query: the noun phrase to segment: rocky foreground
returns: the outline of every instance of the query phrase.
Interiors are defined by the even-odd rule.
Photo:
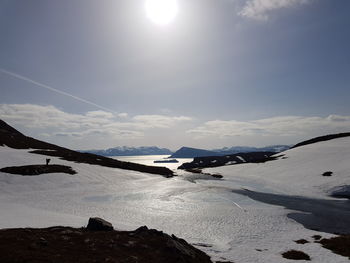
[[[88,228],[54,227],[40,229],[26,228],[0,230],[0,263],[23,263],[27,262],[36,263],[59,263],[84,262],[88,263],[97,262],[116,262],[121,263],[125,262],[162,263],[211,263],[210,257],[203,252],[197,249],[183,240],[173,235],[171,236],[160,231],[149,229],[145,226],[139,228],[134,231],[115,231],[110,223],[98,218],[91,218],[87,227]]]

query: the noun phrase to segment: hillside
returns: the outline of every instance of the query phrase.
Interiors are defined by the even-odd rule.
[[[41,141],[24,135],[0,119],[0,146],[7,146],[16,149],[38,149],[36,150],[31,150],[32,153],[55,157],[59,157],[65,160],[77,162],[104,166],[114,168],[132,170],[149,173],[158,174],[165,176],[172,176],[174,172],[164,167],[149,166],[127,162],[125,162],[93,154],[86,153],[82,153]]]
[[[277,157],[277,160],[261,164],[254,164],[250,163],[244,164],[205,169],[207,171],[213,171],[228,175],[234,175],[240,177],[240,174],[244,175],[246,180],[258,180],[262,183],[271,187],[275,186],[274,189],[284,193],[288,193],[297,195],[320,196],[324,197],[330,195],[334,191],[347,188],[349,184],[350,174],[350,167],[348,161],[350,157],[350,136],[344,136],[338,137],[334,136],[335,138],[298,146],[279,154],[271,157]]]

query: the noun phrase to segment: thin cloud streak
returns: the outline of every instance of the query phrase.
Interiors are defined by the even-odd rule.
[[[13,77],[17,79],[22,80],[35,85],[39,87],[44,88],[51,91],[55,92],[61,95],[67,96],[71,98],[75,99],[79,101],[96,107],[103,110],[113,113],[118,114],[118,113],[110,109],[87,100],[68,93],[54,88],[42,83],[38,82],[34,80],[23,76],[13,72],[11,72],[2,68],[0,68],[0,72],[2,72],[2,73]]]
[[[310,0],[248,0],[245,4],[242,9],[239,13],[241,16],[257,20],[266,20],[269,18],[268,13],[269,13],[274,10],[285,8],[293,7],[294,6],[306,4],[310,2]]]

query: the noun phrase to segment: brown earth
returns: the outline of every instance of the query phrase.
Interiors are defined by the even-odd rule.
[[[1,168],[0,171],[3,172],[13,174],[18,174],[26,176],[31,176],[50,173],[63,173],[72,174],[70,175],[76,174],[76,170],[75,172],[70,166],[58,165],[28,165],[24,166],[17,166]]]
[[[328,239],[324,238],[319,241],[318,241],[323,247],[328,249],[332,251],[333,253],[341,255],[350,259],[350,235],[339,235],[341,236],[333,237]]]
[[[0,230],[0,263],[61,263],[84,262],[84,263],[107,262],[123,263],[126,262],[159,263],[212,263],[208,255],[189,244],[184,240],[173,235],[171,236],[159,231],[142,227],[134,231],[90,231],[84,228],[80,228],[60,227],[53,227],[40,229],[26,228]]]

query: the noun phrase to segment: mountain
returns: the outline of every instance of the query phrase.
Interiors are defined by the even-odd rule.
[[[105,156],[127,156],[146,155],[171,155],[172,153],[173,152],[168,149],[164,148],[159,148],[155,146],[151,146],[131,147],[124,146],[120,147],[117,147],[111,148],[104,150],[92,150],[80,151],[82,152],[95,154]]]
[[[212,156],[221,155],[221,154],[216,152],[202,149],[199,149],[187,147],[182,147],[169,157],[172,158],[190,158],[208,156]]]
[[[133,163],[121,161],[89,153],[83,153],[75,151],[29,137],[24,135],[9,125],[0,119],[0,146],[6,146],[17,149],[36,149],[29,152],[42,155],[59,157],[64,160],[76,162],[103,166],[136,171],[162,175],[168,177],[173,175],[173,172],[167,168],[163,167],[149,166]]]
[[[284,151],[290,148],[290,146],[284,145],[272,145],[274,146],[269,146],[258,148],[254,147],[240,146],[230,147],[226,147],[219,149],[209,150],[199,149],[187,147],[183,147],[170,156],[170,158],[193,158],[198,157],[215,156],[219,156],[230,155],[239,153],[258,152],[271,152],[276,153]]]

